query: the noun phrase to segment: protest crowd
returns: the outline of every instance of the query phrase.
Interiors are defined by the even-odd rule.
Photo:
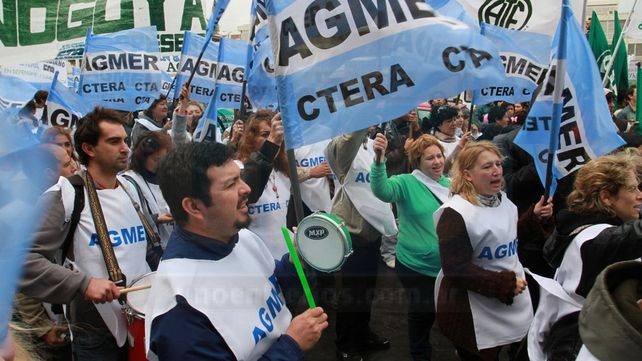
[[[314,360],[321,355],[338,360],[437,360],[434,337],[446,338],[448,360],[603,360],[641,360],[642,352],[642,112],[637,112],[637,84],[603,84],[594,43],[601,29],[595,12],[583,29],[568,0],[557,5],[549,35],[510,30],[469,19],[457,1],[407,1],[388,17],[369,6],[340,7],[345,14],[325,20],[345,33],[341,41],[312,28],[302,14],[320,11],[302,0],[288,7],[255,0],[252,46],[237,40],[209,41],[228,0],[214,3],[206,35],[186,34],[178,74],[165,82],[155,66],[156,28],[140,28],[105,34],[88,32],[79,82],[61,83],[57,72],[49,86],[33,91],[31,83],[11,83],[24,89],[0,89],[0,94],[29,91],[31,96],[19,106],[1,106],[4,134],[0,136],[0,171],[4,176],[0,201],[1,265],[7,268],[0,313],[0,360]],[[385,272],[392,274],[404,296],[404,345],[393,345],[387,329],[379,329],[373,304]],[[452,39],[471,43],[436,55],[405,47],[400,36],[422,39],[429,33],[436,49]],[[266,27],[278,27],[283,38],[270,40]],[[373,52],[371,48],[399,50],[400,56]],[[230,109],[235,119],[222,120],[221,109]],[[332,349],[320,349],[321,341],[331,337]],[[380,16],[378,29],[364,18]],[[428,57],[425,66],[408,65]],[[263,65],[272,61],[271,74]]]

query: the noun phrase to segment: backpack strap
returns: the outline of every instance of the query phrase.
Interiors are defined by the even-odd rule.
[[[73,209],[70,221],[70,227],[66,237],[61,248],[62,252],[62,256],[60,262],[63,263],[67,255],[69,248],[72,244],[76,228],[79,222],[81,213],[84,208],[85,199],[84,196],[84,184],[82,178],[78,175],[73,175],[67,178],[74,188],[75,193]]]

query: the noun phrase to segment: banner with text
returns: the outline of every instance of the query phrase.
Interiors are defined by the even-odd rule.
[[[184,31],[205,32],[214,0],[150,0],[90,1],[49,0],[45,1],[15,0],[2,0],[1,4],[0,39],[0,64],[14,64],[51,59],[77,58],[79,50],[78,43],[84,41],[87,28],[92,27],[95,34],[103,34],[141,27],[156,26],[161,52],[180,52]]]
[[[493,25],[515,30],[520,30],[545,34],[553,38],[560,18],[562,1],[556,0],[457,0],[472,17],[476,18],[480,21]],[[577,20],[583,24],[581,17],[585,0],[571,0],[570,3]]]
[[[501,82],[505,77],[499,54],[491,42],[463,23],[438,15],[423,0],[393,1],[381,1],[376,4],[352,6],[349,3],[308,1],[274,0],[267,3],[277,82],[279,103],[283,116],[287,148],[292,149],[394,119],[406,113],[427,99],[449,97],[468,89],[477,89]]]
[[[558,143],[553,165],[553,180],[560,179],[577,170],[590,160],[607,153],[624,144],[612,120],[604,94],[598,69],[584,33],[570,11],[564,20],[567,24],[558,28],[559,33],[555,37],[551,64],[557,64],[559,37],[565,37],[566,48],[558,52],[565,54],[566,70],[563,74],[557,74],[556,65],[549,72],[542,89],[533,105],[523,126],[514,142],[532,156],[542,184],[545,184],[546,169],[551,131],[558,131]],[[562,104],[554,104],[555,80],[556,76],[565,76],[565,87],[561,92]],[[553,117],[554,106],[561,110],[561,118],[558,123]],[[560,30],[565,28],[566,32]]]
[[[498,49],[507,76],[504,82],[475,91],[475,101],[479,104],[486,104],[498,100],[502,100],[512,103],[531,101],[532,93],[539,83],[543,81],[546,75],[550,53],[551,39],[546,35],[522,31],[518,31],[481,23],[482,34],[492,41]]]
[[[158,45],[155,27],[138,28],[102,35],[88,34],[86,42],[81,72],[80,85],[80,95],[84,98],[110,108],[126,111],[133,111],[147,108],[161,93],[161,72],[159,66],[159,58]]]
[[[55,80],[60,76],[57,72],[52,82],[47,99],[47,110],[48,124],[52,126],[58,126],[70,128],[75,128],[79,119],[92,110],[93,108],[92,104],[81,97],[71,89]]]

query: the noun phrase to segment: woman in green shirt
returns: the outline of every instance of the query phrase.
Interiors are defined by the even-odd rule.
[[[396,204],[399,222],[399,228],[395,270],[408,296],[408,319],[410,350],[413,360],[431,360],[430,331],[435,318],[434,295],[434,283],[441,266],[440,261],[438,240],[432,215],[449,197],[450,180],[443,175],[445,162],[444,149],[436,137],[429,135],[423,135],[412,143],[408,149],[408,157],[413,173],[403,174],[387,178],[385,162],[376,160],[371,166],[370,183],[374,195],[383,201]],[[387,147],[387,140],[384,134],[377,134],[373,144],[376,154],[384,154]]]

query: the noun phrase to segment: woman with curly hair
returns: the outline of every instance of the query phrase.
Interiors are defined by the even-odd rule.
[[[544,246],[544,257],[556,269],[554,280],[539,281],[543,294],[529,334],[529,354],[532,360],[546,359],[555,360],[575,359],[582,345],[578,327],[578,316],[587,295],[600,272],[613,263],[642,257],[642,223],[640,219],[640,210],[642,203],[642,194],[637,170],[642,161],[639,154],[629,153],[620,153],[591,160],[578,171],[573,188],[567,199],[568,210],[560,210],[556,218],[557,230]]]
[[[434,213],[442,270],[436,281],[437,304],[436,311],[438,324],[443,334],[453,342],[462,360],[496,360],[502,346],[520,342],[527,334],[533,315],[533,311],[522,265],[517,254],[517,209],[502,190],[503,184],[502,157],[496,146],[489,142],[483,141],[467,145],[461,152],[453,167],[452,182],[450,188],[453,197]]]

